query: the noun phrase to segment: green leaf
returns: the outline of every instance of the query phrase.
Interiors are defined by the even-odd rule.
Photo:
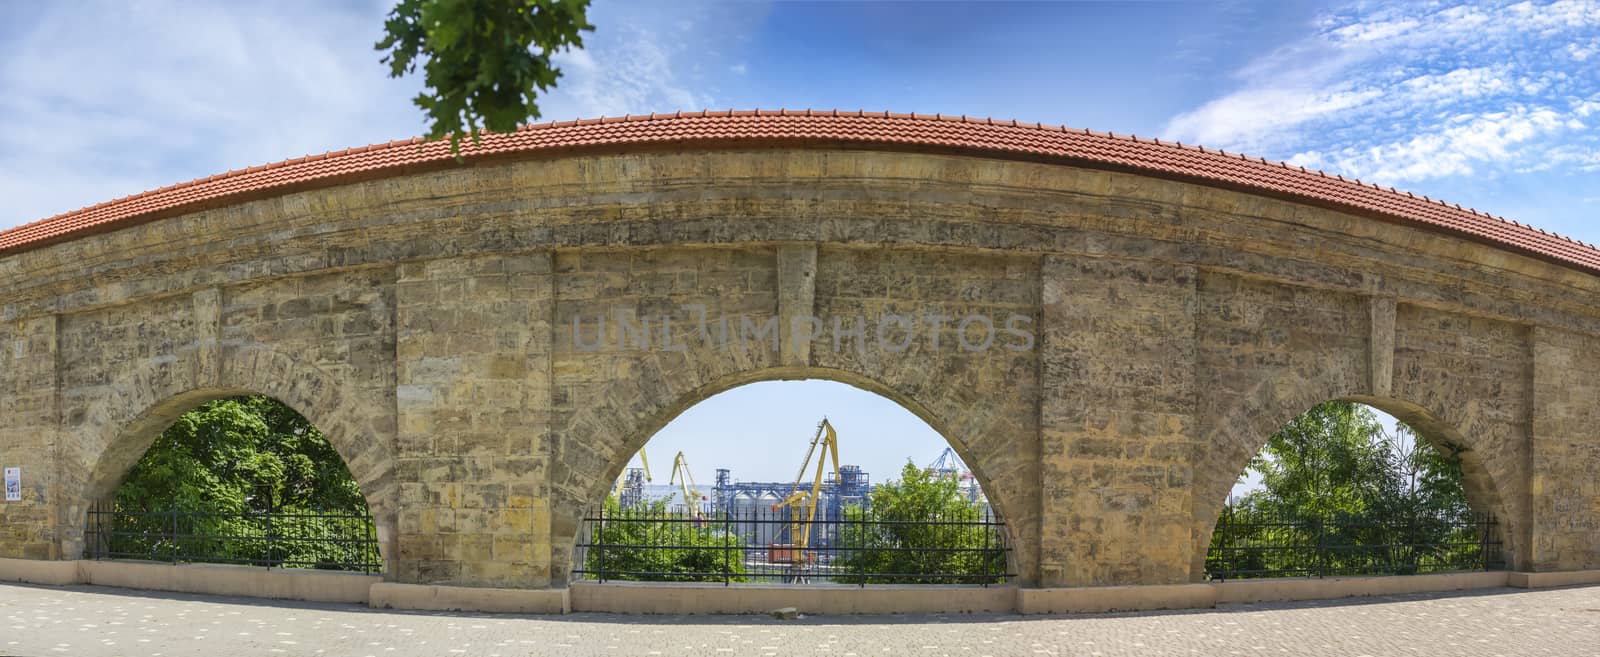
[[[390,65],[391,78],[414,73],[418,60],[423,62],[425,90],[413,101],[431,120],[428,139],[448,138],[455,154],[464,134],[477,141],[480,131],[511,132],[523,123],[541,117],[536,95],[553,87],[561,72],[551,62],[551,54],[582,45],[582,32],[595,29],[587,21],[588,0],[400,0],[385,20],[385,36],[374,47],[387,53],[381,61]]]

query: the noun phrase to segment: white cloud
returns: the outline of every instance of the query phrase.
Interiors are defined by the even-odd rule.
[[[712,105],[712,98],[686,84],[678,71],[683,54],[681,35],[674,34],[666,38],[654,30],[636,25],[622,25],[612,27],[613,32],[621,32],[620,38],[590,40],[595,43],[585,50],[560,54],[554,58],[556,64],[571,72],[561,82],[545,114],[552,119],[699,110]],[[693,21],[680,21],[676,26],[679,30],[693,27]]]
[[[1210,102],[1196,110],[1173,119],[1166,130],[1184,140],[1204,144],[1223,144],[1233,150],[1248,150],[1257,147],[1263,136],[1335,113],[1349,110],[1379,97],[1381,93],[1375,90],[1342,89],[1329,91],[1299,88],[1261,88],[1242,91]]]
[[[0,133],[0,229],[126,195],[247,166],[425,133],[424,115],[410,101],[421,88],[420,74],[393,81],[374,47],[392,1],[374,0],[355,5],[294,0],[276,3],[153,2],[0,6],[0,14],[25,16],[9,22],[0,39],[0,122],[13,128]],[[539,101],[545,120],[702,108],[713,105],[709,82],[695,74],[695,66],[709,61],[719,73],[730,65],[705,52],[684,49],[738,36],[761,6],[714,12],[705,6],[598,3],[589,9],[596,31],[585,35],[587,49],[558,55],[564,74],[555,90]]]
[[[1240,87],[1170,119],[1165,137],[1283,159],[1296,164],[1387,183],[1460,175],[1492,175],[1497,171],[1522,170],[1556,160],[1546,156],[1558,147],[1584,143],[1597,133],[1584,118],[1595,109],[1568,99],[1588,97],[1600,88],[1600,78],[1590,66],[1560,68],[1553,59],[1529,54],[1566,52],[1574,61],[1591,56],[1587,49],[1600,25],[1600,0],[1566,0],[1498,6],[1379,5],[1339,9],[1321,18],[1314,33],[1240,69]]]
[[[1361,147],[1349,147],[1330,154],[1308,153],[1297,155],[1295,164],[1339,171],[1361,172],[1361,177],[1384,182],[1412,181],[1451,175],[1473,175],[1480,166],[1516,160],[1514,150],[1530,141],[1559,134],[1572,128],[1560,113],[1548,108],[1517,107],[1510,111],[1478,115],[1453,121],[1451,125],[1418,134],[1404,141]]]
[[[36,21],[16,27],[16,37],[3,45],[8,55],[0,65],[0,122],[23,128],[0,133],[0,179],[8,181],[0,223],[4,227],[180,181],[280,159],[405,136],[421,131],[420,113],[409,105],[414,83],[389,80],[373,46],[381,29],[382,11],[324,11],[318,5],[214,5],[154,3],[107,3],[90,7],[42,5]]]
[[[1416,29],[1422,23],[1411,19],[1401,19],[1389,21],[1376,21],[1368,23],[1357,23],[1341,27],[1333,30],[1330,35],[1336,40],[1357,43],[1367,43],[1384,41],[1406,35]]]
[[[1407,92],[1410,101],[1467,99],[1481,96],[1508,92],[1513,89],[1506,66],[1459,68],[1443,74],[1430,74],[1413,77],[1402,82],[1400,87]]]

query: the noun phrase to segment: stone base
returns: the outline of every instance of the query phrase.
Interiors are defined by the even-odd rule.
[[[274,569],[252,566],[207,564],[183,564],[177,565],[123,561],[85,561],[77,562],[82,573],[81,583],[117,587],[190,593],[328,602],[365,603],[368,598],[368,589],[383,579],[378,575],[299,569]]]
[[[74,560],[60,561],[0,559],[0,581],[18,582],[59,586],[81,584],[188,593],[327,602],[367,602],[369,588],[382,580],[381,576],[305,569],[270,569],[261,567],[212,564],[166,564],[149,562]]]
[[[500,589],[387,583],[376,583],[371,586],[367,602],[370,607],[386,609],[493,612],[497,613],[562,614],[571,610],[568,593],[566,589]]]
[[[1592,584],[1600,584],[1600,570],[1584,570],[1580,571],[1546,572],[1508,572],[1508,586],[1523,588],[1540,588]]]
[[[792,607],[807,615],[882,614],[1002,613],[1014,610],[1017,589],[1009,586],[981,587],[918,585],[829,586],[825,585],[799,587],[755,584],[671,584],[628,582],[578,582],[571,585],[572,611],[636,614],[765,614],[781,608]]]
[[[1293,601],[1395,595],[1502,587],[1535,588],[1600,584],[1600,570],[1553,572],[1467,572],[1409,576],[1308,579],[1284,578],[1169,585],[1045,588],[938,586],[814,586],[683,584],[620,582],[577,582],[568,589],[502,589],[386,583],[380,576],[338,572],[205,564],[173,565],[131,561],[63,561],[0,559],[0,581],[48,585],[89,584],[162,591],[330,602],[364,603],[374,608],[536,614],[560,614],[574,611],[631,614],[763,614],[788,606],[815,615],[1003,613],[1044,614],[1211,608],[1219,604]]]
[[[79,569],[79,561],[58,561],[0,558],[0,581],[60,586],[82,583],[82,576]]]
[[[1025,614],[1082,613],[1208,608],[1214,607],[1217,601],[1215,586],[1208,583],[1196,584],[1018,589],[1015,612]]]
[[[1281,578],[1238,580],[1211,583],[1217,590],[1216,600],[1217,604],[1316,600],[1368,596],[1381,596],[1501,587],[1506,586],[1508,573],[1503,571],[1489,571],[1399,576],[1313,578]]]

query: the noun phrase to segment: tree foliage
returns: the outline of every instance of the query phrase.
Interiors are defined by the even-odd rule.
[[[261,396],[217,399],[181,416],[157,438],[113,495],[117,528],[122,534],[110,548],[115,552],[166,560],[175,555],[201,560],[282,565],[307,565],[361,561],[358,545],[321,541],[280,542],[270,547],[259,538],[268,535],[314,538],[365,537],[370,524],[367,505],[345,462],[323,435],[301,415],[276,400]],[[169,535],[175,533],[191,536],[176,542]]]
[[[1369,408],[1351,402],[1328,402],[1314,407],[1276,432],[1247,468],[1260,477],[1261,488],[1229,504],[1212,536],[1212,559],[1208,570],[1280,572],[1291,575],[1310,571],[1338,573],[1410,573],[1449,568],[1471,562],[1478,540],[1462,483],[1461,459],[1454,451],[1433,448],[1402,422],[1389,433]],[[1237,549],[1275,546],[1302,549],[1269,550]]]
[[[967,498],[954,478],[940,477],[910,462],[903,467],[900,479],[877,486],[869,496],[869,507],[853,506],[844,508],[844,520],[835,543],[844,549],[833,565],[840,571],[852,574],[835,578],[846,583],[994,583],[992,576],[1007,572],[1003,540],[997,528],[980,525],[986,514],[983,504]]]
[[[492,132],[510,132],[523,122],[540,117],[536,96],[554,86],[561,73],[551,62],[551,54],[563,49],[582,46],[581,32],[594,29],[586,19],[588,0],[399,0],[385,23],[386,36],[374,48],[388,52],[382,61],[390,66],[391,77],[401,77],[423,66],[426,89],[413,100],[431,119],[428,139],[449,137],[454,152],[464,133],[476,139],[480,126]]]
[[[742,537],[725,533],[722,524],[697,521],[687,512],[678,513],[667,510],[668,499],[655,499],[625,510],[621,508],[618,496],[610,495],[604,503],[604,521],[593,523],[589,543],[593,544],[584,555],[584,568],[592,579],[682,582],[697,581],[747,581]]]
[[[1411,428],[1400,422],[1393,434],[1386,431],[1370,408],[1349,402],[1327,402],[1313,408],[1276,432],[1248,467],[1261,476],[1262,490],[1251,497],[1262,507],[1285,515],[1314,516],[1373,514],[1391,516],[1415,513],[1431,515],[1466,512],[1468,507],[1461,481],[1462,476],[1459,455],[1434,448],[1419,438]]]

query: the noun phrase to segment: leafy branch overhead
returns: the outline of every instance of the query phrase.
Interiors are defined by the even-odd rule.
[[[480,128],[492,132],[511,132],[524,122],[540,117],[536,97],[554,86],[561,73],[551,62],[553,52],[582,46],[581,32],[595,29],[586,20],[587,0],[400,0],[385,22],[386,37],[374,47],[388,52],[381,62],[391,65],[391,77],[402,77],[422,66],[426,89],[413,100],[431,119],[428,139],[450,138],[453,152],[458,152],[462,134],[470,134],[475,142]]]

